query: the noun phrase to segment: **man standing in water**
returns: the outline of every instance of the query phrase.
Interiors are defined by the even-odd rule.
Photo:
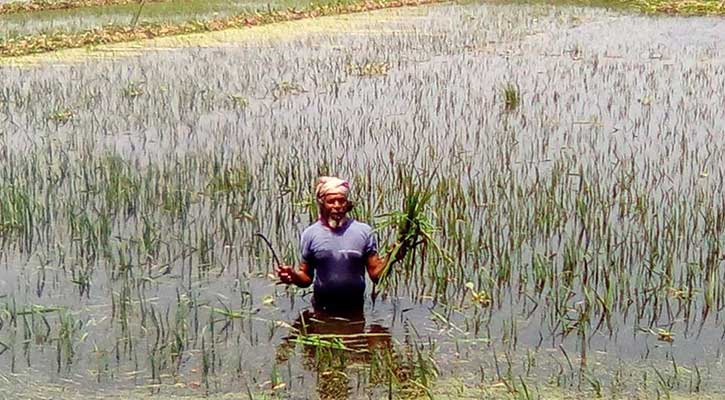
[[[350,185],[347,181],[334,177],[321,177],[316,186],[316,198],[319,211],[319,219],[302,233],[300,244],[301,252],[301,261],[297,271],[291,266],[280,266],[277,272],[280,279],[283,283],[296,285],[305,288],[314,283],[314,291],[313,304],[316,311],[338,313],[361,313],[363,308],[365,287],[365,270],[373,282],[377,283],[387,261],[378,255],[377,245],[371,226],[357,221],[347,215],[352,208],[352,204],[348,198]],[[399,252],[396,257],[396,262],[405,256]]]

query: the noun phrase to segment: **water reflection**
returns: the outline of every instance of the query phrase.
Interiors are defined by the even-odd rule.
[[[399,373],[403,370],[399,358],[395,353],[390,329],[375,323],[368,325],[364,314],[361,309],[350,312],[333,314],[318,310],[304,310],[291,325],[289,336],[285,337],[277,350],[277,362],[286,362],[297,345],[301,345],[304,367],[316,374],[318,395],[322,399],[349,399],[354,387],[366,384],[380,384],[393,379],[398,383],[402,377]]]

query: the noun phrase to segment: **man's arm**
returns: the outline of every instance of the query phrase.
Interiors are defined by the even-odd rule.
[[[367,257],[367,271],[369,276],[373,282],[377,284],[387,262],[387,257],[384,259],[380,257],[377,253],[373,253]]]
[[[389,258],[390,258],[390,254],[383,258],[379,256],[377,252],[376,253],[370,254],[367,259],[367,268],[368,274],[373,282],[377,284],[384,270]],[[407,252],[405,248],[401,246],[401,249],[397,252],[393,263],[403,260]],[[397,245],[393,245],[392,249],[393,248]]]
[[[314,279],[314,270],[306,261],[301,261],[298,270],[296,270],[291,266],[280,266],[277,272],[281,281],[286,284],[294,284],[299,287],[304,288],[309,287],[312,283]]]

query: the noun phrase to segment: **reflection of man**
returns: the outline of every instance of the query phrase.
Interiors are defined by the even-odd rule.
[[[317,372],[317,388],[320,399],[347,399],[351,388],[349,375],[346,371],[349,366],[356,363],[369,364],[375,356],[380,360],[389,360],[392,353],[392,342],[389,330],[379,325],[372,325],[366,328],[366,322],[362,313],[347,314],[345,318],[324,313],[307,310],[293,323],[291,335],[284,339],[278,350],[277,357],[278,362],[286,361],[291,347],[298,343],[302,344],[305,355],[305,366],[311,370]]]
[[[316,310],[331,312],[363,310],[365,283],[365,270],[373,282],[377,282],[385,266],[387,261],[378,255],[377,243],[370,226],[348,217],[348,213],[352,208],[352,204],[348,199],[349,185],[347,181],[334,177],[321,177],[316,186],[316,198],[319,209],[319,220],[307,228],[302,234],[300,246],[302,260],[297,271],[291,266],[281,266],[278,270],[278,276],[283,283],[306,287],[314,283],[314,292],[313,303]],[[396,258],[401,259],[405,256],[404,252],[398,252]]]

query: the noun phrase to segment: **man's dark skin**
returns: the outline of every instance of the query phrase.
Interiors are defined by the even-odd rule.
[[[332,225],[339,227],[344,225],[348,213],[352,208],[352,204],[344,194],[335,193],[324,196],[319,203],[321,220],[328,221],[326,224],[330,229],[335,229]],[[293,284],[299,287],[305,288],[310,286],[314,280],[314,269],[304,261],[301,261],[297,270],[288,265],[280,266],[277,272],[281,282],[288,284]],[[367,256],[366,267],[369,277],[374,283],[378,282],[387,262],[387,258],[382,258],[376,253]],[[400,260],[405,256],[405,252],[398,252],[396,260]]]

